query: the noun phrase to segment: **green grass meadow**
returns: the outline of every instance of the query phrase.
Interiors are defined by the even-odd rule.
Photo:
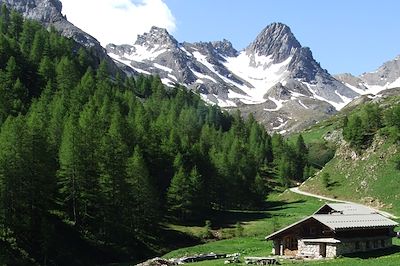
[[[199,254],[212,253],[226,253],[228,254],[237,253],[241,254],[240,260],[242,263],[230,265],[244,265],[244,257],[249,256],[271,256],[272,242],[264,240],[265,236],[313,213],[326,202],[320,200],[295,194],[286,190],[285,192],[279,195],[275,194],[268,198],[270,205],[267,211],[259,211],[259,219],[245,221],[243,212],[234,212],[233,216],[238,215],[240,219],[243,230],[240,236],[234,236],[235,232],[235,223],[232,217],[232,224],[227,224],[222,228],[212,228],[213,233],[217,232],[223,236],[224,234],[229,238],[220,240],[211,240],[203,244],[175,250],[165,255],[164,258],[175,258]],[[342,257],[335,259],[300,261],[281,261],[282,264],[313,265],[351,265],[400,265],[400,240],[394,238],[395,247],[387,252],[378,251],[369,253],[354,257]],[[197,226],[170,226],[175,229],[195,236],[200,234],[204,228]],[[188,265],[224,265],[224,259],[219,260],[205,261],[194,263]]]

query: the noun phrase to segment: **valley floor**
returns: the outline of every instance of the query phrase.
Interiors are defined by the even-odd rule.
[[[245,257],[250,256],[270,256],[272,246],[272,242],[263,240],[265,236],[277,230],[311,214],[319,208],[326,200],[319,199],[295,193],[287,189],[285,192],[279,195],[273,195],[268,198],[269,206],[267,210],[256,212],[231,212],[231,216],[230,223],[218,224],[218,221],[212,221],[217,225],[212,227],[212,234],[218,236],[221,240],[208,240],[203,244],[184,248],[172,251],[164,256],[166,258],[176,258],[190,255],[210,253],[241,253],[240,261],[243,262]],[[369,253],[356,256],[341,257],[337,259],[313,261],[281,261],[282,264],[290,264],[295,263],[299,265],[322,265],[326,266],[341,265],[397,265],[400,260],[400,239],[394,239],[394,247],[388,250]],[[200,235],[203,229],[199,226],[173,226],[174,229],[196,236]],[[206,261],[196,263],[192,263],[188,265],[224,265],[224,259],[220,260]],[[240,217],[239,221],[243,229],[238,232],[237,228],[237,222],[233,221],[235,216]],[[240,263],[235,265],[245,265]]]

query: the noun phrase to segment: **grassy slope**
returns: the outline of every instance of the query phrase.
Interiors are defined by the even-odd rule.
[[[393,158],[395,154],[399,151],[398,147],[378,134],[373,145],[356,158],[352,157],[352,151],[347,145],[339,145],[336,155],[322,170],[313,177],[307,180],[301,187],[302,190],[322,195],[358,202],[389,211],[400,217],[400,204],[398,204],[400,199],[400,171],[396,170]],[[358,107],[346,110],[344,112],[301,133],[308,144],[322,139],[327,132],[332,132],[336,129],[340,128],[341,119],[344,114],[349,114],[360,111]],[[391,97],[383,101],[380,105],[388,107],[399,101],[399,97]],[[322,179],[323,173],[329,173],[331,186],[326,188]]]
[[[312,192],[318,194],[359,202],[376,207],[381,208],[400,216],[400,208],[399,204],[400,196],[400,188],[399,184],[400,178],[400,171],[396,170],[394,165],[393,156],[397,151],[397,146],[378,141],[374,152],[367,151],[367,153],[355,160],[350,158],[344,154],[339,154],[323,168],[324,169],[315,176],[306,181],[301,187],[302,190]],[[323,173],[329,173],[331,186],[325,187],[322,178]]]

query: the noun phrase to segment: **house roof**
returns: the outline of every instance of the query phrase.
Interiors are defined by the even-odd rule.
[[[265,237],[266,240],[268,240],[272,238],[272,237],[277,235],[297,225],[302,223],[303,222],[307,220],[312,219],[312,216],[308,216],[310,217],[306,217],[297,222],[294,223],[288,226],[273,233]]]
[[[338,213],[347,215],[350,214],[368,214],[377,213],[376,211],[368,207],[361,205],[357,204],[341,203],[327,203],[320,208],[320,209],[315,212],[315,214],[327,214],[326,211],[328,210],[332,213]]]
[[[374,213],[370,214],[350,214],[346,215],[334,214],[315,214],[310,217],[312,217],[321,223],[325,225],[333,230],[343,229],[358,228],[383,227],[389,227],[398,225],[398,223],[391,220],[379,214]]]
[[[332,230],[337,231],[335,230],[358,229],[384,227],[393,227],[398,225],[398,223],[387,218],[381,215],[372,209],[357,204],[339,203],[333,203],[331,204],[326,204],[323,206],[314,214],[273,233],[264,238],[268,240],[271,239],[275,236],[308,220],[313,219],[326,226]]]

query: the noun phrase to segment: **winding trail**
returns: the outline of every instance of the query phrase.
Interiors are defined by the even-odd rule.
[[[303,195],[316,198],[334,202],[348,203],[353,204],[359,205],[372,209],[382,215],[388,218],[396,219],[400,218],[388,212],[383,211],[372,208],[369,206],[363,205],[359,203],[349,201],[341,200],[333,198],[323,196],[311,193],[302,191],[298,188],[300,187],[295,187],[288,189],[292,192]]]

